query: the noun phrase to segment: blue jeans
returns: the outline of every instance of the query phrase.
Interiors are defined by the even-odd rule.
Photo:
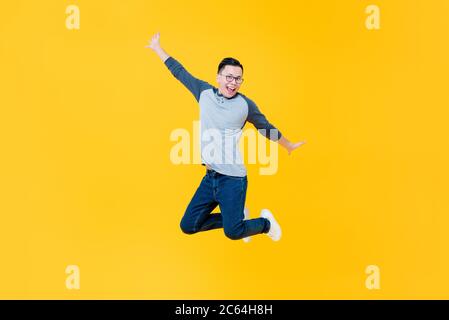
[[[236,240],[249,236],[262,233],[267,233],[270,226],[269,220],[261,217],[254,219],[244,220],[244,209],[246,197],[247,183],[247,176],[243,177],[236,177],[221,174],[213,170],[207,169],[206,173],[195,193],[184,214],[180,223],[180,227],[183,232],[187,234],[192,234],[213,229],[223,228],[226,236],[231,239]],[[212,213],[218,204],[220,208],[221,213]]]

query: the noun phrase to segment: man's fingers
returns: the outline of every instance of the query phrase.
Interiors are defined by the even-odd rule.
[[[296,143],[291,146],[292,147],[288,149],[288,153],[290,156],[291,152],[292,152],[298,148],[305,143],[305,141],[301,141],[301,142]]]
[[[299,142],[294,145],[298,147],[306,143],[305,139],[304,141]]]

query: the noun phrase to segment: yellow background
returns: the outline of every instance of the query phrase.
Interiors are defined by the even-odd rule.
[[[0,153],[0,253],[0,298],[77,299],[81,298],[166,299],[330,299],[449,298],[448,216],[449,110],[449,3],[444,0],[422,1],[201,1],[30,1],[3,1],[0,12]],[[264,235],[254,236],[251,244],[229,240],[220,229],[191,236],[182,233],[178,224],[205,171],[201,165],[173,165],[169,159],[171,130],[178,128],[190,129],[199,111],[195,99],[170,73],[153,51],[144,47],[155,32],[161,31],[161,46],[198,77],[215,85],[216,66],[225,55],[238,58],[245,67],[245,82],[240,90],[254,100],[268,117],[290,140],[308,142],[290,156],[281,149],[277,175],[260,176],[257,165],[250,165],[247,204],[254,218],[262,208],[271,208],[283,228],[283,240],[274,242]],[[370,31],[365,28],[365,7],[373,3],[381,8],[381,30]],[[81,290],[69,290],[65,288],[66,265],[79,265],[81,272]],[[365,266],[378,265],[381,273],[381,290],[368,290],[365,286]],[[68,30],[65,25],[67,4],[79,5],[81,16],[81,30]]]

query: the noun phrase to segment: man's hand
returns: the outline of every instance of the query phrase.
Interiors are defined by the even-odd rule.
[[[147,48],[151,48],[153,50],[157,50],[155,49],[160,48],[160,43],[159,41],[160,37],[160,33],[159,32],[155,34],[150,41],[148,46],[145,47]]]
[[[290,155],[292,151],[293,151],[302,145],[305,144],[306,141],[305,140],[297,143],[290,143],[290,145],[287,149],[289,155]]]
[[[290,155],[292,151],[296,150],[297,148],[306,143],[306,140],[295,143],[290,142],[290,141],[283,136],[277,141],[283,146],[283,147],[287,149],[289,155]]]
[[[160,40],[160,34],[158,31],[152,38],[149,43],[150,44],[144,47],[149,48],[150,48],[156,52],[163,62],[170,57],[165,51],[161,48],[159,38]]]

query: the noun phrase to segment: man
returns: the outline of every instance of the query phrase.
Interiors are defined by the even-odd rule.
[[[245,123],[250,122],[266,137],[277,142],[288,150],[288,154],[306,142],[292,143],[288,140],[270,123],[260,111],[254,102],[238,91],[243,80],[243,67],[238,60],[229,57],[222,60],[218,67],[217,80],[218,88],[193,76],[175,59],[167,54],[160,46],[160,34],[156,33],[152,38],[148,47],[155,51],[173,75],[194,95],[200,106],[200,125],[202,133],[209,130],[220,135],[229,141],[235,141],[233,145],[225,144],[222,139],[210,139],[215,151],[213,156],[205,150],[210,150],[210,145],[206,146],[201,142],[201,156],[202,164],[206,166],[206,173],[187,208],[181,220],[180,227],[185,234],[192,234],[222,227],[226,236],[232,240],[243,239],[247,243],[252,235],[266,233],[274,242],[281,239],[281,227],[271,212],[267,209],[262,209],[260,218],[250,219],[248,210],[244,207],[245,203],[247,186],[247,174],[238,149],[238,142]],[[218,204],[220,208],[221,213],[212,213]]]

